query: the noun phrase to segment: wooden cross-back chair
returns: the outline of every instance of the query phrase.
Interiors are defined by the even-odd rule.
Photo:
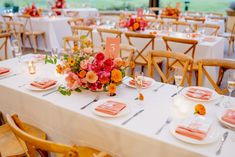
[[[80,37],[76,36],[66,36],[68,37],[64,37],[63,40],[63,49],[67,52],[72,52],[77,50],[73,50],[77,48],[74,47],[79,47],[79,46],[82,41],[82,39]]]
[[[69,20],[68,19],[68,24],[71,26],[80,26],[84,25],[84,18],[74,18]]]
[[[146,19],[148,22],[148,27],[146,28],[151,29],[157,30],[158,29],[162,30],[164,27],[164,21],[160,19]]]
[[[148,54],[148,73],[149,77],[154,77],[154,67],[160,76],[161,80],[165,83],[173,83],[174,81],[174,75],[172,75],[175,69],[174,65],[178,63],[179,64],[178,68],[182,68],[183,70],[183,78],[181,84],[181,86],[183,86],[186,79],[188,84],[190,83],[189,77],[187,75],[188,69],[191,64],[192,64],[193,60],[190,56],[180,53],[173,52],[167,51],[149,51]],[[166,59],[166,72],[164,73],[163,71],[156,62],[155,63],[156,58],[162,58]]]
[[[78,17],[79,16],[79,12],[77,11],[73,11],[69,10],[71,11],[65,11],[65,16],[70,17]]]
[[[179,19],[179,17],[173,16],[160,15],[160,18],[163,20],[178,21]]]
[[[0,151],[3,157],[7,157],[5,156],[12,157],[23,157],[27,156],[27,151],[26,153],[25,145],[22,143],[20,141],[14,134],[11,129],[8,123],[3,123],[2,127],[1,125],[0,128]],[[32,136],[45,140],[47,137],[46,133],[41,130],[38,128],[29,124],[27,124],[23,122],[21,122],[22,126],[25,128],[25,132],[26,132]],[[47,154],[46,152],[38,150],[36,150],[41,152],[39,153]]]
[[[3,19],[3,20],[5,23],[11,21],[13,21],[13,15],[10,15],[4,14],[2,15],[1,15]]]
[[[30,45],[34,50],[35,54],[37,52],[38,46],[38,37],[40,37],[41,36],[43,40],[44,44],[44,48],[47,49],[46,37],[46,33],[43,31],[37,31],[33,30],[31,19],[32,18],[28,15],[18,15],[18,17],[19,21],[23,23],[24,25],[23,41],[25,41],[25,38],[28,38],[28,40],[30,44]],[[33,45],[34,46],[32,46],[30,38],[32,37]]]
[[[149,49],[154,50],[155,35],[146,34],[132,33],[127,32],[125,35],[128,41],[129,45],[133,46],[135,49],[136,54],[134,54],[133,60],[136,64],[141,65],[142,69],[142,71],[144,71],[144,67],[148,65],[147,52],[147,48],[151,48]],[[146,42],[147,39],[147,43],[143,46],[142,47],[144,48],[137,48],[137,44],[136,46],[133,42],[133,40],[141,40],[144,42]],[[162,59],[159,59],[155,61],[157,62],[155,63],[160,64],[161,67],[162,65]]]
[[[21,143],[26,145],[27,149],[27,155],[31,157],[36,157],[38,153],[36,153],[38,149],[49,152],[57,153],[63,155],[65,156],[63,157],[109,157],[111,156],[106,153],[89,147],[81,146],[71,146],[50,141],[41,139],[33,136],[29,134],[25,131],[25,128],[20,119],[19,119],[17,115],[13,115],[13,116],[8,115],[6,116],[7,122],[12,131],[16,136],[18,138],[23,141]],[[47,157],[42,153],[40,153],[41,157]]]
[[[196,32],[197,30],[204,29],[209,30],[204,32],[208,34],[207,35],[213,36],[217,36],[218,34],[218,30],[219,32],[220,26],[219,25],[211,24],[207,24],[203,23],[205,24],[201,24],[197,23],[199,24],[194,24],[194,29],[195,27],[194,31]]]
[[[178,45],[178,47],[185,45],[187,45],[187,47],[185,51],[180,52],[180,53],[183,53],[192,57],[193,61],[194,60],[196,49],[196,45],[197,47],[198,42],[197,40],[193,40],[189,39],[179,38],[165,36],[163,37],[162,37],[164,41],[166,48],[167,51],[175,52],[179,52],[179,51],[180,50],[173,50],[172,46],[170,46],[170,43],[173,43]],[[198,67],[196,63],[194,61],[190,66],[188,70],[190,72],[189,79],[189,85],[193,84],[192,83],[192,73],[194,70],[196,77],[197,78]],[[175,66],[177,66],[176,64]]]
[[[199,68],[198,75],[198,85],[201,86],[202,86],[203,82],[203,76],[208,79],[210,83],[213,87],[217,93],[225,95],[228,91],[228,89],[227,88],[221,89],[220,86],[221,83],[224,75],[224,72],[231,69],[234,70],[235,70],[235,61],[231,60],[221,59],[201,59],[203,60],[198,60],[197,63]],[[210,75],[206,68],[207,67],[217,67],[219,68],[217,81],[213,80],[213,79]]]
[[[228,40],[229,44],[228,49],[228,54],[230,57],[231,49],[232,46],[232,53],[234,53],[235,49],[234,50],[235,36],[235,24],[234,22],[232,29],[233,30],[229,30],[232,32],[228,32],[221,34],[217,35],[220,36]]]
[[[0,34],[3,33],[3,23],[4,22],[0,21]]]
[[[71,26],[72,31],[72,35],[74,36],[78,36],[80,37],[84,35],[91,40],[91,41],[93,45],[93,29],[91,27],[85,26]]]
[[[185,21],[188,22],[202,23],[205,23],[206,18],[205,20],[205,18],[197,17],[185,17]]]
[[[214,18],[223,19],[223,16],[225,16],[221,13],[209,12],[204,14],[211,16],[210,18]]]
[[[0,41],[1,39],[0,47],[0,51],[3,50],[5,58],[6,59],[8,59],[8,39],[10,38],[10,34],[8,33],[4,33],[0,34]],[[1,57],[0,60],[2,60]]]
[[[180,32],[185,32],[186,27],[187,28],[190,29],[188,30],[192,32],[193,30],[190,24],[186,22],[182,21],[172,21],[171,24],[173,28],[173,31]],[[181,29],[182,28],[183,28],[185,29]]]

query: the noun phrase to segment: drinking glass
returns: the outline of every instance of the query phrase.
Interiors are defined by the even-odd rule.
[[[12,48],[15,55],[15,57],[17,57],[19,62],[21,62],[22,51],[21,50],[20,44],[18,40],[14,39],[13,41],[12,39]]]
[[[228,108],[233,106],[231,102],[231,97],[232,93],[235,88],[235,71],[230,71],[229,74],[227,82],[227,86],[229,93],[229,95],[227,103],[225,103],[224,107]]]
[[[175,69],[174,76],[176,87],[177,85],[177,96],[179,94],[179,90],[178,90],[181,83],[182,83],[183,75],[183,69],[178,67],[176,68]]]

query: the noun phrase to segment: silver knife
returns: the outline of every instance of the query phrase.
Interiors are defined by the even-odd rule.
[[[220,155],[223,145],[226,140],[229,133],[227,132],[225,132],[222,137],[221,140],[221,142],[219,148],[216,152],[216,155]]]
[[[172,95],[170,96],[172,97],[176,96],[178,92],[179,93],[186,87],[182,87],[181,89]]]
[[[0,77],[0,81],[1,80],[8,78],[13,77],[19,74],[11,74],[13,75],[9,75],[4,77]]]
[[[143,109],[137,112],[131,117],[122,123],[122,125],[125,125],[126,124],[135,117],[137,116],[145,110]]]

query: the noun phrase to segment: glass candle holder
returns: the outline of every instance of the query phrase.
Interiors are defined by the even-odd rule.
[[[35,65],[33,61],[29,61],[28,64],[28,68],[29,74],[35,74],[36,73],[36,69]]]

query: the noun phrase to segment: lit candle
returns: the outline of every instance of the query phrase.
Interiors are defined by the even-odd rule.
[[[36,68],[33,62],[34,61],[29,61],[28,64],[28,70],[30,74],[35,74],[36,72]]]

